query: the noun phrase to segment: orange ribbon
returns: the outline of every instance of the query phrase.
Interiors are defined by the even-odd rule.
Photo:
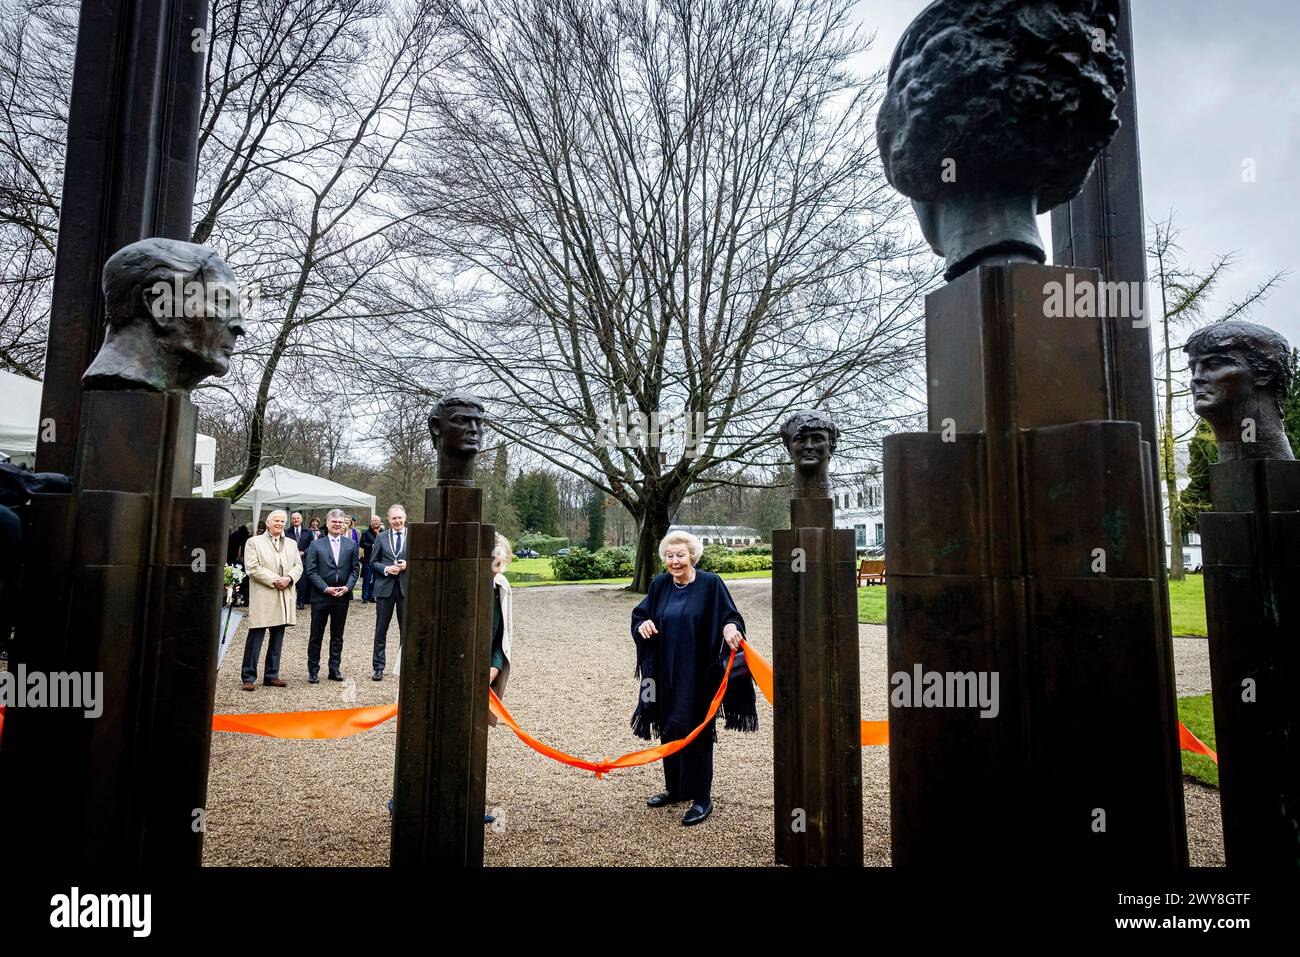
[[[362,708],[321,711],[213,715],[213,730],[246,733],[293,739],[324,739],[345,737],[376,726],[397,715],[397,704]],[[588,761],[574,757],[539,741],[526,733],[489,689],[489,709],[528,746],[542,755],[583,770],[591,771],[600,777],[612,770],[648,764],[677,752],[693,741],[715,716],[723,698],[735,656],[733,651],[721,684],[712,701],[706,717],[687,737],[652,748],[626,754],[612,760]],[[771,664],[746,641],[742,641],[751,674],[767,701],[773,702],[773,670]],[[863,721],[860,726],[862,746],[888,746],[888,721]],[[1179,721],[1180,749],[1207,756],[1217,764],[1217,755]],[[0,729],[3,721],[3,708],[0,708]]]
[[[743,645],[751,674],[769,704],[773,703],[773,670],[771,664],[744,641]],[[861,720],[861,746],[888,746],[888,722]]]
[[[1180,721],[1178,724],[1180,749],[1208,756],[1217,766],[1218,762],[1217,753],[1202,742]]]
[[[684,738],[665,743],[656,747],[632,752],[611,760],[590,762],[575,758],[538,741],[523,731],[491,689],[489,704],[491,711],[513,731],[521,741],[537,752],[560,762],[595,773],[598,779],[611,770],[648,764],[674,754],[689,745],[713,720],[722,702],[736,653],[733,648],[720,685],[711,702],[705,719]]]
[[[288,739],[331,739],[349,736],[374,727],[397,715],[397,703],[387,705],[335,710],[238,714],[217,714],[213,716],[212,730],[244,733]]]

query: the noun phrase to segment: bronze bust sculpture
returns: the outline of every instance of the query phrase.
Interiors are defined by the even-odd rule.
[[[833,422],[823,413],[811,410],[802,410],[792,414],[783,425],[780,432],[783,443],[790,455],[795,468],[795,498],[830,498],[829,461],[837,446],[839,431]]]
[[[1188,356],[1194,410],[1213,427],[1221,462],[1243,459],[1294,460],[1294,456],[1283,426],[1283,405],[1295,374],[1291,351],[1285,338],[1270,328],[1242,321],[1226,321],[1202,328],[1191,335],[1183,349]]]
[[[473,468],[482,435],[485,408],[478,398],[469,392],[453,391],[442,397],[429,418],[429,428],[437,454],[437,486],[473,486]]]
[[[891,59],[886,95],[877,118],[878,139],[887,179],[911,200],[928,243],[946,262],[945,278],[951,280],[983,262],[1046,261],[1035,218],[1079,193],[1097,156],[1118,130],[1117,93],[1125,86],[1124,59],[1114,41],[1118,11],[1116,0],[1044,0],[1030,4],[1021,0],[936,0],[907,27]]]
[[[151,238],[129,244],[110,256],[102,271],[102,287],[106,303],[107,338],[82,378],[84,388],[103,390],[191,391],[204,377],[225,375],[238,337],[245,333],[236,277],[215,249],[177,240]]]

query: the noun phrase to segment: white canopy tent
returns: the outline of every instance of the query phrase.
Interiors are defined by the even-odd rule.
[[[231,507],[235,510],[252,511],[254,528],[266,506],[282,507],[291,510],[316,509],[335,507],[357,511],[358,525],[364,525],[375,512],[376,500],[375,496],[320,477],[275,465],[263,469],[252,486]],[[222,480],[215,485],[213,491],[218,492],[233,486],[238,476]]]
[[[0,454],[7,456],[16,463],[33,464],[37,441],[42,389],[42,382],[0,370]]]
[[[216,442],[215,438],[200,434],[196,436],[195,465],[200,471],[200,486],[202,497],[209,498],[213,497],[214,491],[214,474],[216,454]]]
[[[5,371],[0,371],[0,455],[8,456],[13,463],[34,466],[38,437],[43,382]],[[211,497],[216,448],[215,438],[197,434],[195,463],[199,468],[205,496]]]

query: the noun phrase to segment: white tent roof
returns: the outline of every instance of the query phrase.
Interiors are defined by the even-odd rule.
[[[269,466],[262,470],[254,483],[239,500],[231,504],[233,509],[253,510],[255,523],[259,518],[265,506],[321,507],[332,506],[356,509],[363,512],[358,521],[367,520],[375,512],[376,497],[320,477],[279,466]],[[219,492],[234,485],[238,476],[215,483],[214,491]],[[201,487],[193,489],[196,494],[201,492]]]
[[[34,452],[36,448],[42,389],[42,382],[5,371],[0,371],[0,454],[11,455]]]
[[[0,371],[0,454],[12,456],[36,452],[43,382],[5,371]],[[196,466],[211,465],[215,460],[215,439],[201,435],[196,435]]]

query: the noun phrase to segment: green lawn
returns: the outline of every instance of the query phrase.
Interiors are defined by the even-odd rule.
[[[1181,581],[1170,581],[1170,597],[1173,635],[1203,636],[1207,635],[1204,599],[1204,584],[1202,575],[1188,575]],[[874,585],[858,588],[858,614],[860,622],[878,624],[885,623],[885,586]]]
[[[1207,636],[1203,574],[1187,574],[1182,581],[1169,581],[1171,615],[1174,635]]]
[[[860,622],[876,624],[884,624],[886,620],[886,588],[882,585],[872,585],[858,588],[858,616]]]
[[[540,557],[535,559],[514,559],[506,571],[506,577],[515,588],[549,585],[576,584],[630,584],[631,577],[595,579],[568,582],[555,579],[550,557]],[[725,579],[742,579],[771,578],[771,570],[725,573],[720,576]]]
[[[1179,720],[1208,747],[1217,750],[1214,728],[1211,694],[1178,698]],[[1219,786],[1217,765],[1209,758],[1203,755],[1182,751],[1181,756],[1183,774],[1215,787]]]

